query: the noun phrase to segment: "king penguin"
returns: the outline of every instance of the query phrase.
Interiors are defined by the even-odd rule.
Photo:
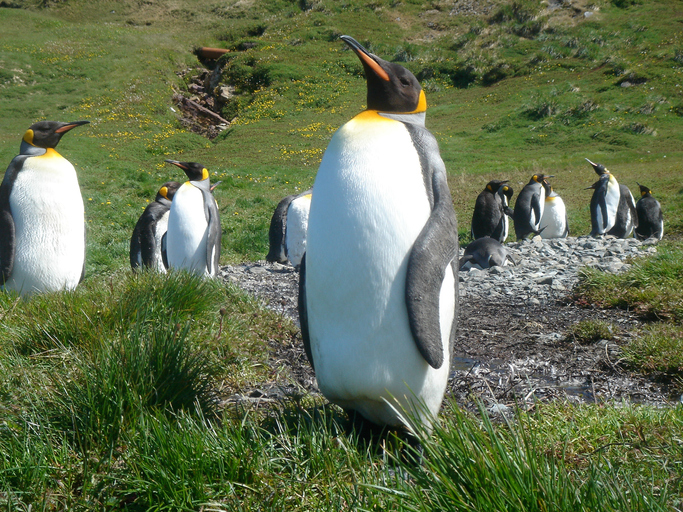
[[[167,230],[169,213],[173,197],[180,186],[179,182],[171,181],[163,184],[157,193],[154,201],[148,204],[135,226],[130,243],[130,262],[132,270],[136,271],[141,267],[152,269],[165,274],[167,268],[163,260],[161,248],[161,241]]]
[[[514,262],[503,244],[496,240],[490,237],[484,237],[476,240],[467,245],[462,258],[459,261],[459,270],[466,270],[473,264],[479,265],[483,270],[494,266],[506,266],[508,260]]]
[[[508,206],[508,200],[511,196],[512,188],[506,185],[508,180],[491,180],[477,197],[471,223],[471,235],[473,239],[477,239],[487,236],[491,237],[503,243],[507,237],[508,231],[508,221],[507,216],[512,213]]]
[[[288,196],[281,200],[277,206],[272,216],[269,231],[269,252],[265,259],[270,262],[286,263],[288,260],[296,269],[300,267],[301,261],[306,250],[306,240],[312,190],[308,190],[300,194]]]
[[[553,175],[534,174],[518,195],[515,205],[513,218],[516,237],[518,241],[526,238],[532,233],[538,235],[541,231],[541,220],[545,206],[545,196],[550,194],[550,186],[547,179],[554,177]]]
[[[211,190],[208,170],[201,164],[194,162],[181,162],[174,160],[166,160],[166,162],[177,166],[184,170],[189,180],[182,184],[175,193],[170,209],[167,232],[162,244],[167,256],[168,267],[187,270],[200,275],[216,276],[219,264],[221,245],[221,228],[218,208]]]
[[[619,238],[629,238],[633,232],[634,228],[638,226],[638,220],[634,198],[629,188],[623,184],[619,184],[620,197],[617,209],[614,226],[606,233]]]
[[[306,254],[301,267],[299,309],[305,349],[324,397],[345,409],[355,411],[377,425],[410,426],[405,410],[427,429],[438,414],[447,384],[457,317],[458,292],[457,263],[458,248],[457,223],[444,165],[434,136],[425,128],[426,97],[415,77],[405,68],[372,55],[350,36],[341,36],[363,64],[367,86],[367,109],[339,128],[326,149],[314,183],[309,220]]]
[[[621,196],[620,187],[616,179],[604,165],[595,163],[586,158],[593,168],[595,172],[599,175],[599,180],[593,184],[590,188],[594,189],[590,204],[592,230],[590,234],[595,237],[606,234],[614,227],[617,219],[617,212]]]
[[[544,209],[540,224],[540,234],[543,239],[560,238],[566,238],[569,234],[568,222],[566,208],[564,202],[560,196],[550,186],[550,194],[546,196]]]
[[[651,190],[647,187],[638,183],[641,195],[636,205],[638,224],[635,230],[636,239],[643,240],[653,237],[658,240],[662,239],[664,231],[663,216],[660,204],[652,195]]]
[[[22,295],[66,289],[74,289],[83,278],[85,266],[85,230],[84,207],[77,176],[73,165],[55,150],[63,135],[75,127],[88,123],[89,121],[65,122],[43,121],[31,125],[25,133],[20,146],[20,154],[10,162],[0,186],[0,285],[6,290],[13,290]]]

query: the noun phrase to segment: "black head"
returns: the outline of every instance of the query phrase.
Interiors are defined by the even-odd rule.
[[[194,162],[183,162],[172,160],[167,159],[166,162],[177,166],[184,170],[187,176],[190,181],[201,181],[205,180],[209,178],[209,172],[202,164]]]
[[[651,189],[650,189],[646,186],[642,185],[637,182],[638,185],[640,189],[641,197],[643,197],[647,195],[651,195]]]
[[[163,199],[167,200],[172,201],[174,195],[181,185],[177,182],[173,181],[163,183],[156,195],[155,201],[159,202]]]
[[[599,188],[608,182],[609,182],[609,176],[610,176],[609,172],[608,172],[601,175],[600,176],[599,180],[592,184],[590,187],[586,187],[586,189],[593,189],[595,190]]]
[[[496,193],[501,186],[502,185],[508,182],[508,180],[490,180],[486,186],[486,190],[487,190],[493,193]]]
[[[598,175],[602,175],[610,172],[604,165],[595,163],[590,160],[586,157],[586,161],[588,161],[594,169],[595,171]]]
[[[393,113],[414,113],[426,111],[426,98],[419,83],[413,74],[401,65],[386,61],[369,52],[361,45],[351,37],[345,35],[340,38],[350,46],[359,58],[364,68],[367,85],[367,109]]]
[[[55,148],[58,144],[64,134],[74,128],[89,123],[89,121],[80,121],[67,123],[51,121],[41,121],[30,126],[23,136],[23,141],[33,146],[44,148]]]
[[[509,203],[514,193],[514,191],[512,187],[508,185],[503,185],[500,190],[507,198]]]

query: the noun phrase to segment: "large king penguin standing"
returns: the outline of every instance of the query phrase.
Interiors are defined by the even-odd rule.
[[[550,194],[551,188],[546,179],[555,177],[541,174],[534,174],[518,195],[515,205],[513,217],[515,232],[517,240],[521,240],[526,238],[532,233],[536,235],[541,234],[541,220],[545,206],[545,196]]]
[[[598,236],[606,234],[613,228],[616,222],[621,195],[620,187],[616,179],[604,165],[595,163],[586,158],[600,178],[590,188],[594,189],[590,204],[591,218],[591,236]]]
[[[169,268],[184,269],[202,275],[215,276],[218,270],[221,246],[221,228],[218,208],[211,190],[208,170],[201,164],[194,162],[181,162],[167,159],[166,162],[177,166],[184,170],[189,180],[179,187],[172,201],[168,221],[168,228],[163,243],[167,258]]]
[[[375,424],[401,426],[404,408],[428,427],[439,411],[447,383],[457,314],[457,258],[458,252],[457,223],[447,182],[447,174],[434,137],[425,127],[426,97],[415,77],[403,67],[383,60],[370,53],[351,37],[341,36],[363,63],[367,84],[367,109],[342,126],[334,135],[325,152],[313,188],[308,230],[307,251],[301,271],[299,305],[304,343],[321,391],[329,400],[343,408],[356,411]]]
[[[148,205],[136,224],[131,238],[129,258],[132,270],[136,271],[141,267],[152,269],[163,273],[167,271],[163,260],[161,248],[161,241],[167,230],[169,213],[173,197],[180,186],[179,182],[171,181],[163,184],[157,193],[155,200]]]
[[[20,148],[20,154],[13,159],[6,171],[0,189],[0,285],[7,290],[14,290],[23,295],[74,288],[83,279],[85,260],[85,231],[84,206],[74,166],[55,150],[62,136],[70,130],[89,121],[81,121],[68,123],[45,121],[33,124],[24,134]]]

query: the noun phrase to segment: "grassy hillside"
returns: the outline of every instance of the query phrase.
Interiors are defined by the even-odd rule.
[[[667,240],[653,260],[638,263],[620,277],[588,273],[579,299],[650,314],[666,312],[667,324],[649,329],[625,354],[628,364],[670,379],[680,376],[683,189],[680,183],[683,94],[682,2],[607,0],[461,0],[455,1],[199,0],[11,0],[0,2],[0,159],[9,164],[28,125],[42,119],[91,121],[63,138],[58,150],[76,165],[85,201],[88,230],[86,281],[76,290],[22,301],[0,294],[0,504],[9,510],[661,510],[681,507],[683,408],[544,405],[515,417],[520,421],[494,425],[449,403],[433,436],[424,438],[425,464],[411,463],[415,455],[390,433],[372,440],[354,430],[341,410],[304,395],[260,410],[218,407],[215,400],[271,380],[293,385],[283,369],[268,362],[273,345],[299,343],[295,325],[256,304],[236,289],[178,274],[132,276],[128,269],[128,243],[135,221],[163,181],[184,179],[177,168],[162,163],[167,158],[202,161],[222,184],[215,191],[223,223],[223,263],[261,259],[266,255],[268,222],[279,198],[311,186],[323,151],[336,128],[364,108],[365,86],[360,63],[337,37],[349,33],[383,58],[401,62],[419,77],[428,95],[427,124],[439,140],[465,242],[475,197],[490,178],[509,178],[517,193],[535,171],[557,175],[552,183],[568,204],[572,234],[589,233],[588,187],[596,178],[584,157],[603,163],[635,192],[636,180],[651,187],[665,210]],[[222,88],[234,94],[217,109],[232,125],[212,140],[183,128],[174,95],[196,96],[198,81],[216,99]],[[200,45],[230,49],[217,63],[201,62],[192,51]]]
[[[337,36],[347,32],[385,58],[402,62],[420,78],[428,94],[428,127],[437,135],[448,170],[462,233],[467,233],[474,199],[489,178],[509,178],[517,192],[535,170],[557,175],[552,184],[568,203],[573,234],[589,232],[588,190],[595,177],[584,156],[603,163],[634,191],[636,179],[650,186],[665,208],[668,234],[681,234],[683,196],[676,171],[681,168],[681,116],[683,112],[683,50],[680,39],[681,4],[674,2],[617,3],[576,1],[551,10],[534,1],[453,3],[445,2],[290,2],[86,2],[76,0],[46,4],[49,8],[0,9],[4,37],[0,52],[2,94],[0,98],[0,157],[9,162],[27,125],[38,119],[88,119],[92,124],[67,136],[59,149],[77,165],[86,199],[89,227],[88,274],[126,268],[127,243],[137,216],[161,182],[182,176],[162,162],[166,157],[202,161],[223,183],[216,193],[223,216],[225,261],[262,258],[266,252],[267,224],[279,198],[311,185],[324,148],[335,129],[363,108],[365,95],[362,67]],[[192,52],[196,46],[218,46],[233,50],[214,66],[210,90],[231,85],[236,95],[219,110],[234,123],[212,141],[181,129],[172,96],[175,91],[190,96],[186,86],[202,66]]]

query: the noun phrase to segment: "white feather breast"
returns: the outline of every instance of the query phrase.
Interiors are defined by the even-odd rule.
[[[167,258],[170,267],[184,269],[201,274],[207,273],[206,263],[207,259],[206,250],[208,224],[204,209],[204,200],[202,192],[190,182],[186,182],[179,188],[174,197],[171,206],[168,219],[167,242]]]
[[[21,171],[17,174],[10,196],[10,207],[16,230],[16,249],[12,274],[5,287],[26,293],[74,288],[79,282],[83,267],[85,251],[84,207],[76,173],[73,165],[52,149],[44,155],[27,158]]]

